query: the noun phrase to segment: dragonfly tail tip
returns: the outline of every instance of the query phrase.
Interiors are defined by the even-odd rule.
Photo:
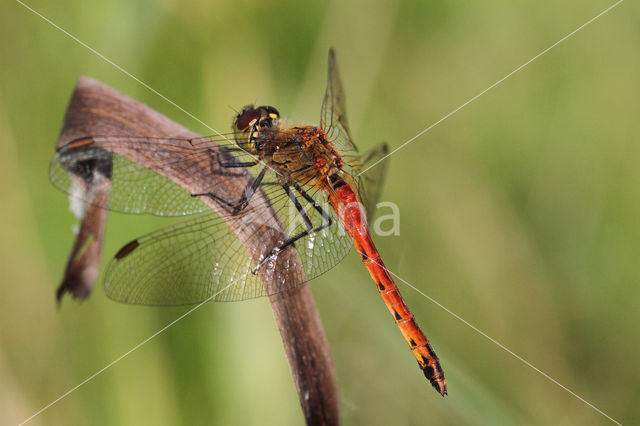
[[[432,385],[437,392],[443,397],[448,395],[448,392],[446,384],[441,382],[436,381],[432,383]]]

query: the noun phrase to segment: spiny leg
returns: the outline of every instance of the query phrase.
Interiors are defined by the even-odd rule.
[[[231,160],[226,161],[221,158],[221,151],[223,148],[225,153],[241,151],[239,148],[231,148],[223,147],[215,151],[215,156],[213,151],[210,147],[208,150],[209,154],[210,169],[212,174],[224,176],[233,176],[238,177],[246,175],[246,171],[241,171],[240,173],[225,171],[223,169],[236,168],[253,167],[259,163],[260,159],[255,159],[251,161],[241,161],[236,157],[233,156]],[[214,156],[218,164],[214,161]]]
[[[283,187],[298,210],[305,220],[306,230],[284,242],[281,246],[277,248],[277,251],[281,251],[288,246],[293,244],[298,240],[306,236],[320,231],[332,225],[332,221],[327,212],[305,191],[297,184],[293,184],[294,188],[304,197],[321,216],[324,222],[322,225],[314,229],[306,213],[293,193],[290,187]]]
[[[327,212],[305,191],[296,183],[292,186],[305,198],[322,217],[324,223],[318,227],[314,228],[305,210],[302,206],[289,185],[285,183],[281,186],[287,194],[299,213],[302,217],[304,221],[306,230],[293,237],[288,239],[279,246],[271,250],[270,254],[252,271],[255,275],[265,262],[289,246],[293,245],[296,241],[309,235],[320,231],[332,225],[332,220]]]
[[[305,223],[306,232],[310,232],[313,228],[313,226],[309,218],[304,209],[288,184],[284,183],[286,184],[282,184],[282,187],[285,191],[290,199],[294,204],[298,212],[302,217]]]
[[[230,168],[251,167],[257,165],[260,161],[260,159],[256,158],[250,161],[240,161],[237,157],[233,157],[233,159],[228,161],[223,161],[220,157],[220,152],[216,150],[216,157],[219,165],[223,168]],[[235,149],[227,148],[227,152],[238,151],[238,148]]]
[[[225,167],[225,162],[222,161],[220,157],[220,150],[224,149],[225,153],[233,151],[229,148],[221,148],[215,151],[209,147],[207,150],[209,154],[210,172],[214,175],[236,177],[246,176],[246,171],[234,172],[224,171]]]
[[[244,188],[242,196],[236,202],[229,201],[211,192],[191,194],[192,197],[203,196],[207,196],[229,207],[233,208],[233,215],[236,215],[246,207],[259,186],[260,186],[268,167],[264,167],[255,179]],[[247,167],[244,165],[242,166],[227,166],[230,167]],[[238,162],[233,164],[239,164]]]

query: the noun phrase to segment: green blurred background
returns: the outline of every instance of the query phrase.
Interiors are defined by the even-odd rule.
[[[382,198],[397,204],[401,212],[401,235],[376,238],[387,267],[623,424],[640,423],[640,202],[639,79],[640,7],[628,0],[393,156]],[[362,150],[386,140],[395,148],[613,3],[609,1],[415,1],[299,2],[115,1],[111,2],[31,0],[29,5],[216,129],[226,132],[234,109],[251,102],[271,104],[295,121],[317,122],[326,78],[326,57],[329,45],[336,48],[347,95],[352,134]],[[183,308],[153,308],[122,305],[106,299],[99,284],[89,300],[79,305],[66,299],[58,310],[53,296],[72,244],[74,219],[65,196],[50,185],[46,173],[70,94],[79,75],[91,76],[145,103],[198,132],[208,130],[17,3],[5,1],[0,10],[0,424],[19,423],[187,310]],[[399,282],[402,291],[440,356],[449,382],[449,397],[441,399],[425,381],[356,254],[312,283],[337,369],[344,424],[609,424],[608,420],[421,295]],[[282,346],[267,299],[231,304],[207,304],[34,419],[29,424],[55,425],[300,424],[303,420]],[[109,258],[124,242],[163,225],[162,219],[110,214],[103,257]]]

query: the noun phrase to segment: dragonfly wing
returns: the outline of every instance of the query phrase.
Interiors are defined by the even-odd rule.
[[[371,219],[376,208],[382,189],[387,167],[387,162],[385,158],[388,153],[388,147],[386,143],[381,143],[350,163],[351,171],[356,177],[358,192],[367,214],[367,218]]]
[[[211,212],[147,235],[124,246],[110,263],[105,276],[105,291],[110,298],[127,303],[150,305],[176,305],[191,304],[207,301],[235,301],[278,293],[295,287],[325,272],[344,258],[352,244],[331,212],[332,224],[327,228],[300,238],[284,248],[283,244],[306,229],[305,221],[281,187],[274,185],[264,190],[266,197],[261,201],[259,197],[252,198],[246,209],[236,216],[223,218]],[[321,225],[322,216],[310,202],[303,206],[308,218],[315,225]],[[274,255],[274,249],[280,247],[281,251]]]
[[[221,168],[219,158],[233,158],[226,147],[203,137],[197,140],[161,138],[94,137],[69,143],[58,150],[50,165],[49,174],[52,184],[76,198],[80,198],[92,204],[115,211],[135,214],[146,213],[164,216],[178,216],[207,211],[209,207],[193,194],[207,192],[213,193],[222,198],[233,197],[220,182],[220,174],[232,175],[244,182],[252,177],[244,168],[234,168],[229,172]],[[92,196],[93,184],[100,178],[109,179],[111,186],[109,197],[96,198]]]
[[[265,291],[259,276],[252,273],[253,263],[248,251],[237,236],[226,223],[212,213],[208,213],[174,226],[159,230],[125,245],[108,265],[104,283],[105,291],[108,297],[120,302],[147,305],[179,305],[192,304],[210,300],[215,301],[240,300],[264,295]]]
[[[321,110],[321,114],[320,127],[325,131],[328,140],[338,148],[342,154],[352,151],[357,153],[358,149],[350,136],[346,113],[346,107],[344,91],[338,69],[334,50],[330,49],[329,54],[328,77],[327,86]]]

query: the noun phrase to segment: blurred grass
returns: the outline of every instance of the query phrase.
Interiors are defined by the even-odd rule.
[[[639,7],[627,1],[392,157],[383,198],[401,207],[401,236],[376,239],[390,269],[624,424],[640,421],[640,297],[638,255],[640,251],[639,70]],[[316,2],[303,5],[296,2],[86,2],[71,0],[52,3],[39,0],[27,3],[216,129],[226,132],[234,109],[251,102],[271,104],[295,121],[316,122],[323,93],[328,46],[336,47],[347,94],[352,133],[363,150],[385,139],[394,148],[610,5],[606,1],[532,2]],[[71,90],[80,74],[97,78],[204,134],[207,130],[16,3],[0,4],[0,204],[0,419],[4,425],[20,422],[178,316],[185,309],[158,309],[120,305],[107,300],[99,287],[89,301],[78,306],[67,300],[56,310],[53,295],[71,246],[73,219],[64,196],[50,186],[46,172]],[[406,286],[399,285],[442,360],[450,388],[449,398],[438,398],[421,375],[356,256],[352,256],[312,285],[325,324],[339,376],[344,424],[607,424],[607,420]],[[31,424],[299,424],[302,419],[282,348],[267,300],[205,306],[33,420]],[[160,219],[110,215],[104,254],[108,258],[127,240],[163,225]]]

